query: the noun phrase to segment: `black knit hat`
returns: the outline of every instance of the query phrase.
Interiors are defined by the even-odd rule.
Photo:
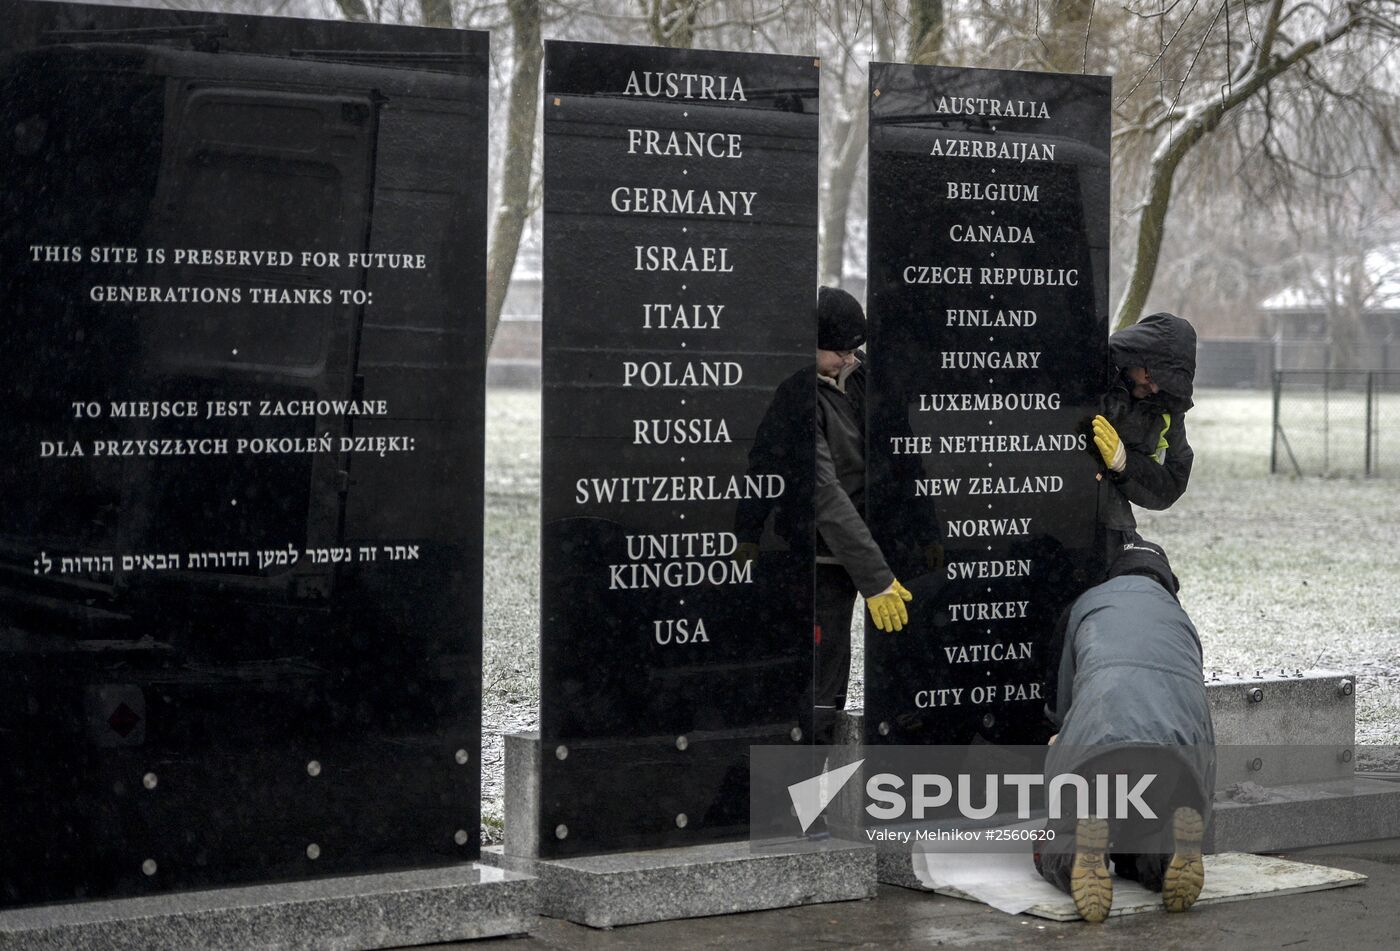
[[[851,294],[839,288],[822,286],[819,290],[816,312],[818,327],[817,347],[822,350],[837,351],[848,351],[857,349],[866,340],[866,321],[861,306]]]
[[[1121,545],[1109,569],[1109,579],[1127,575],[1142,575],[1157,581],[1169,593],[1175,597],[1180,587],[1179,582],[1172,570],[1164,550],[1154,543],[1139,539]]]

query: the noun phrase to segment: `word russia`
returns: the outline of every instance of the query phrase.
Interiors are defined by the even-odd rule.
[[[740,78],[720,75],[710,75],[687,73],[667,73],[644,71],[640,73],[631,71],[623,95],[670,98],[747,101]]]

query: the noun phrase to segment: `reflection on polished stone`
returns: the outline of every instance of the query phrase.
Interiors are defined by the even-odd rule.
[[[0,420],[8,460],[0,473],[0,905],[5,906],[447,864],[476,857],[478,790],[487,50],[486,34],[6,0],[0,4],[0,297],[7,307],[0,368],[8,393]]]
[[[810,740],[812,673],[812,518],[817,119],[817,65],[807,58],[550,42],[546,49],[541,735],[544,748],[538,842],[545,857],[704,842],[747,832],[749,744]]]
[[[865,687],[866,738],[873,743],[1042,742],[1043,685],[1059,654],[1052,642],[1059,613],[1099,573],[1102,547],[1096,540],[1097,468],[1086,433],[1107,371],[1109,80],[1102,77],[876,64],[872,69],[869,280],[870,352],[868,523],[896,575],[913,594],[910,626],[895,635],[868,630]]]

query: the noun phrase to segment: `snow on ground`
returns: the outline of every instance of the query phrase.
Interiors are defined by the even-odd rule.
[[[1166,548],[1182,584],[1181,600],[1202,634],[1207,672],[1268,672],[1325,667],[1356,673],[1358,743],[1400,744],[1400,494],[1400,479],[1299,478],[1269,475],[1271,400],[1267,391],[1200,391],[1185,424],[1197,459],[1188,491],[1170,511],[1138,513],[1141,533]],[[486,470],[483,761],[483,821],[488,842],[500,839],[502,734],[535,728],[538,715],[538,533],[540,470],[539,392],[493,387],[488,393]],[[860,619],[857,615],[850,706],[861,704]],[[1400,442],[1400,432],[1383,436]]]

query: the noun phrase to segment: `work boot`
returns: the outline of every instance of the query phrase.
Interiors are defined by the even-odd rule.
[[[1174,852],[1163,875],[1162,899],[1167,912],[1183,912],[1190,908],[1198,898],[1204,884],[1204,868],[1202,854],[1202,844],[1204,833],[1204,822],[1200,813],[1192,807],[1179,807],[1173,813]]]
[[[1107,866],[1106,857],[1109,835],[1108,822],[1102,818],[1081,818],[1077,822],[1074,860],[1071,873],[1070,892],[1079,913],[1087,922],[1096,923],[1104,921],[1109,913],[1112,901],[1112,883]]]

